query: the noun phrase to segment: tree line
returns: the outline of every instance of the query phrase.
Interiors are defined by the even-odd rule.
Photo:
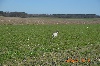
[[[9,17],[19,17],[23,18],[36,17],[51,17],[64,18],[100,18],[100,16],[95,14],[30,14],[23,12],[6,12],[0,11],[0,16]]]

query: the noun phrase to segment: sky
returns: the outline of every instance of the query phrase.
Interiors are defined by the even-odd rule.
[[[15,12],[25,12],[29,14],[95,14],[100,15],[100,0],[0,0],[0,11],[4,11],[4,12],[6,11],[13,12],[17,11]]]

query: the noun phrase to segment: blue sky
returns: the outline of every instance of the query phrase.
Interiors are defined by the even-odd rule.
[[[0,11],[6,11],[15,12],[13,11],[21,12],[25,12],[31,14],[29,13],[34,14],[95,14],[100,15],[100,0],[0,0]]]

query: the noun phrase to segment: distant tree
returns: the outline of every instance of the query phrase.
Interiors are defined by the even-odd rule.
[[[0,16],[3,16],[3,11],[0,11]]]
[[[63,18],[100,18],[100,15],[92,14],[28,14],[24,12],[6,12],[0,11],[0,16],[11,17],[19,17],[23,18],[32,17],[50,17]]]

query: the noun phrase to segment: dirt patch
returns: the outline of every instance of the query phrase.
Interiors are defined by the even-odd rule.
[[[100,18],[87,18],[79,19],[75,19],[69,18],[71,19],[67,18],[57,18],[43,17],[38,17],[30,18],[26,18],[12,17],[0,17],[0,24],[4,24],[17,25],[30,24],[100,24]]]

